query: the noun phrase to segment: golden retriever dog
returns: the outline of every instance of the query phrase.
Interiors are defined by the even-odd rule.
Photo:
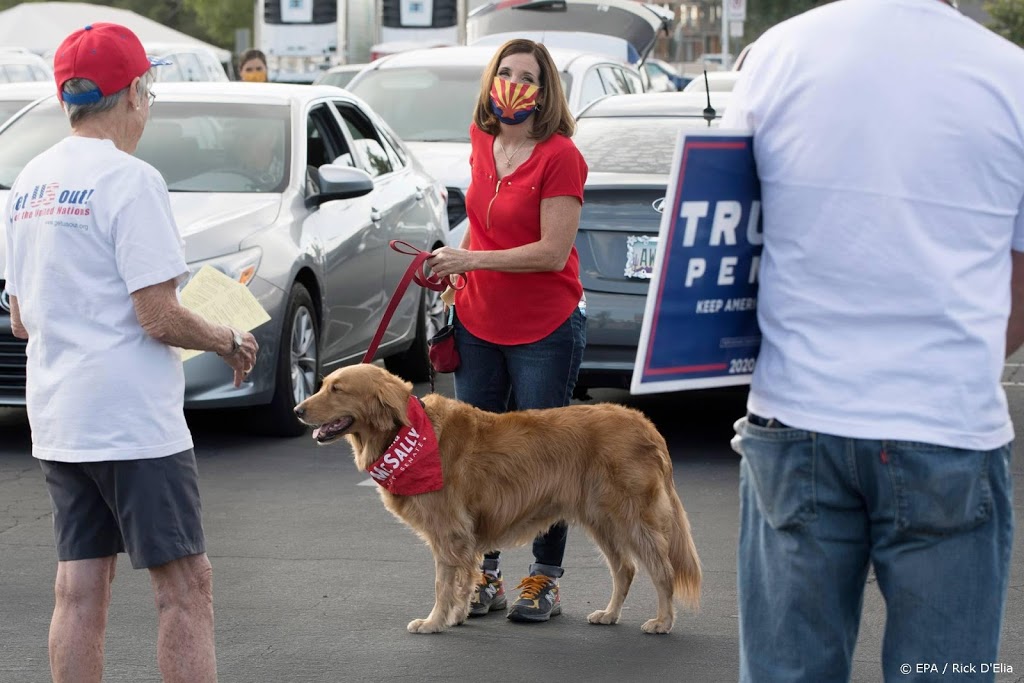
[[[385,507],[426,541],[435,558],[435,604],[427,617],[407,624],[412,633],[435,633],[465,622],[483,554],[494,549],[527,543],[560,519],[585,528],[606,557],[612,576],[612,595],[606,608],[588,615],[592,624],[616,624],[639,562],[648,570],[658,594],[658,614],[641,626],[646,633],[669,633],[675,620],[674,597],[696,608],[699,603],[701,570],[688,519],[673,482],[672,465],[666,443],[653,424],[638,411],[612,404],[582,405],[496,414],[432,393],[421,400],[437,437],[444,487],[428,493],[400,497],[378,486]],[[406,424],[412,385],[373,364],[344,367],[326,377],[319,391],[294,409],[302,421],[317,428],[313,436],[323,445],[345,437],[351,445],[357,467],[366,472],[396,438],[399,428]]]

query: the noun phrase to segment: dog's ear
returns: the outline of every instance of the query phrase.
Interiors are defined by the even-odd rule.
[[[393,376],[380,383],[376,390],[377,404],[370,408],[369,422],[382,431],[386,431],[400,425],[405,426],[409,424],[407,413],[408,401],[413,389],[412,384]]]

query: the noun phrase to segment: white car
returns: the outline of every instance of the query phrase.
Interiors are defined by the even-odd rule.
[[[699,75],[692,80],[684,87],[683,92],[691,93],[694,92],[704,92],[708,90],[711,92],[731,92],[739,78],[740,74],[738,71],[717,71],[717,72],[706,72],[707,83],[705,83],[705,74]]]
[[[2,49],[0,53],[0,83],[42,82],[53,81],[53,73],[51,65],[43,58],[27,51],[20,50]]]
[[[147,43],[145,47],[148,55],[171,63],[153,71],[159,82],[186,82],[201,81],[224,82],[229,80],[224,64],[219,61],[217,55],[212,50],[199,46],[187,44],[165,43]]]
[[[214,354],[205,353],[185,362],[185,403],[188,408],[246,407],[253,413],[255,429],[281,435],[297,435],[307,431],[292,412],[296,404],[314,392],[322,376],[337,367],[361,361],[394,292],[411,259],[388,248],[390,239],[403,240],[425,251],[441,246],[447,234],[444,187],[427,173],[384,122],[356,98],[336,87],[261,83],[198,83],[156,83],[156,101],[135,155],[153,165],[167,181],[174,217],[184,240],[186,258],[193,273],[206,264],[245,284],[272,318],[253,331],[260,345],[260,358],[242,387],[233,387],[231,369]],[[428,340],[443,323],[443,308],[437,292],[412,286],[404,295],[384,336],[378,354],[390,370],[413,382],[429,379]],[[69,134],[69,125],[54,93],[0,125],[0,207],[7,206],[11,185],[27,162]],[[13,337],[4,297],[0,296],[0,406],[25,404],[24,342]],[[4,221],[0,219],[0,264],[5,259]],[[65,201],[49,196],[37,200],[41,208]]]
[[[457,246],[466,227],[464,195],[470,180],[469,156],[470,152],[469,131],[473,110],[479,94],[481,75],[497,49],[493,46],[479,47],[470,46],[428,49],[405,52],[378,60],[357,75],[347,86],[347,90],[363,99],[392,127],[431,174],[448,187],[449,226],[453,229],[448,242]],[[549,50],[555,63],[572,111],[575,115],[593,101],[611,94],[642,93],[643,89],[640,75],[634,67],[602,55],[553,48]]]
[[[51,78],[45,81],[30,81],[18,83],[11,83],[0,85],[0,124],[34,101],[47,96],[55,94],[56,90],[55,81]]]

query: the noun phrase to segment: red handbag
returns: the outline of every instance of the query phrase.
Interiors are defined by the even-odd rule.
[[[455,341],[454,314],[454,306],[449,309],[448,323],[441,328],[428,342],[428,354],[430,362],[436,372],[441,373],[450,373],[459,368],[460,358]]]

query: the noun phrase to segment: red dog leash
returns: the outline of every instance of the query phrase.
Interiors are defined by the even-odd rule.
[[[440,278],[433,274],[428,274],[425,262],[432,254],[428,251],[421,250],[401,240],[392,240],[388,243],[392,249],[400,253],[415,257],[395,289],[380,323],[364,357],[361,362],[366,363],[372,362],[384,333],[398,305],[412,280],[422,287],[435,291],[442,292],[449,286],[457,290],[464,288],[466,283],[464,276],[452,275]]]

